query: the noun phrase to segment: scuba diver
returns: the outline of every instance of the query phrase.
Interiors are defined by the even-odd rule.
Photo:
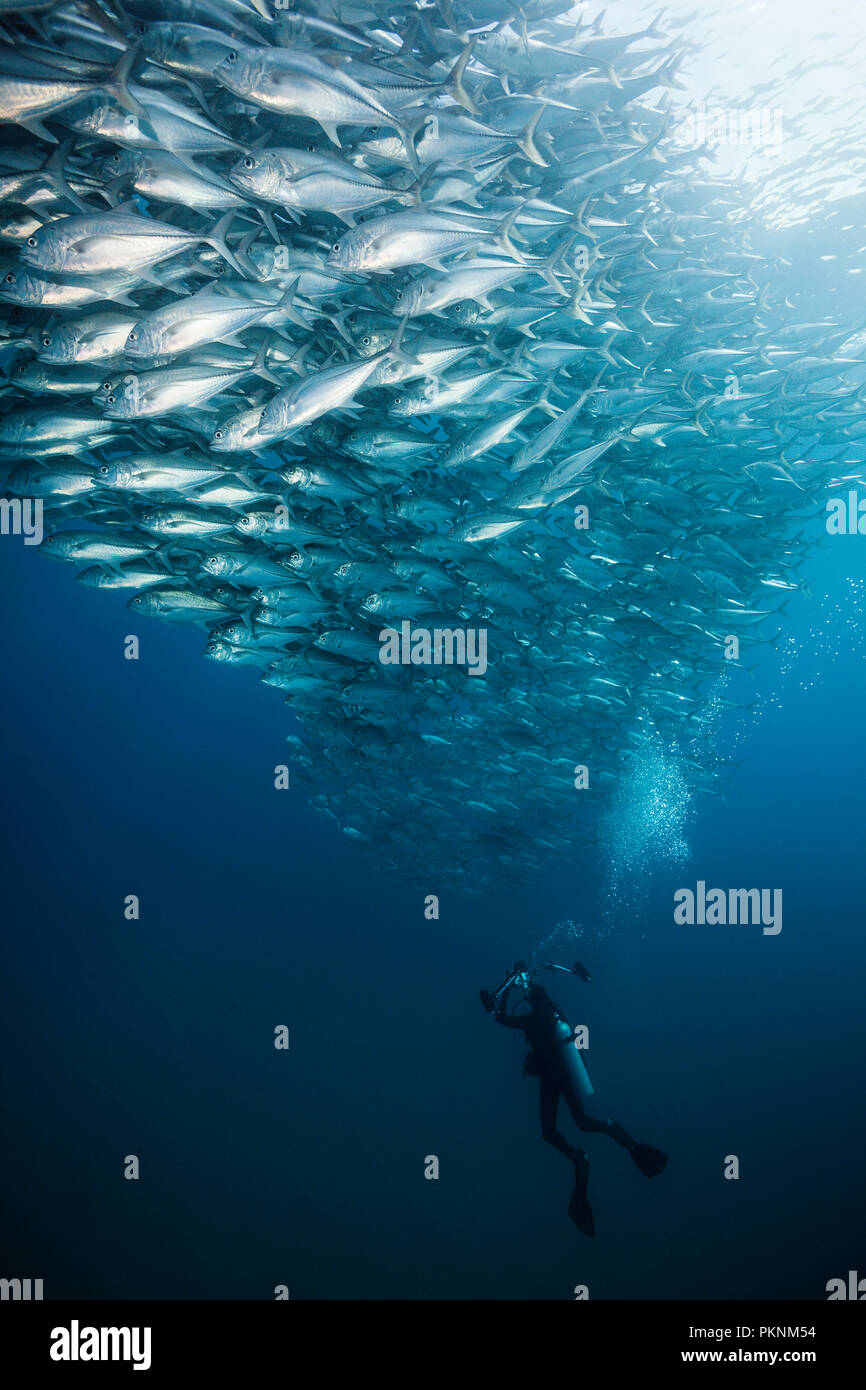
[[[667,1165],[667,1154],[649,1145],[637,1143],[616,1120],[601,1120],[587,1114],[582,1101],[593,1093],[593,1088],[569,1024],[562,1011],[534,979],[544,968],[576,975],[587,983],[591,976],[579,961],[572,966],[542,965],[531,970],[522,962],[516,962],[510,974],[493,994],[485,990],[479,992],[485,1011],[493,1014],[496,1022],[506,1027],[523,1031],[531,1048],[524,1065],[524,1073],[540,1078],[540,1118],[543,1138],[567,1157],[575,1169],[575,1187],[569,1205],[569,1215],[583,1235],[595,1235],[594,1219],[587,1197],[589,1158],[583,1149],[572,1146],[556,1127],[560,1099],[564,1099],[579,1131],[605,1133],[627,1150],[639,1171],[649,1178],[661,1174]],[[522,989],[523,997],[518,1003],[529,1002],[530,1012],[507,1014],[507,1001],[512,988]]]

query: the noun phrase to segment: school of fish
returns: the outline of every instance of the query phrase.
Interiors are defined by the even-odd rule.
[[[850,324],[805,317],[770,254],[756,248],[741,187],[673,138],[671,105],[682,57],[658,25],[618,35],[613,15],[590,25],[561,0],[304,0],[287,8],[257,0],[0,0],[0,339],[4,345],[0,453],[5,496],[43,499],[46,531],[40,550],[75,567],[83,585],[128,592],[132,615],[198,626],[210,661],[253,669],[295,715],[285,761],[315,807],[405,877],[477,887],[504,877],[530,878],[595,835],[597,814],[626,770],[652,746],[679,746],[688,786],[712,791],[718,770],[694,751],[707,693],[729,665],[750,665],[757,644],[777,635],[805,553],[804,528],[831,489],[863,476],[856,443],[866,435],[859,338]],[[382,664],[382,632],[403,626],[486,633],[486,671],[459,664]]]

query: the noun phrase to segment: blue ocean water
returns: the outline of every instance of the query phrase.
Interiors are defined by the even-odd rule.
[[[827,1280],[865,1267],[863,1197],[864,748],[863,536],[828,538],[819,513],[806,525],[801,570],[808,591],[790,599],[782,638],[751,656],[727,695],[744,707],[694,728],[732,768],[716,795],[687,797],[674,755],[662,746],[619,791],[602,842],[552,865],[540,883],[479,893],[379,872],[372,853],[310,814],[301,792],[273,788],[292,722],[279,692],[200,659],[203,635],[131,617],[122,595],[90,591],[13,536],[0,537],[4,672],[4,1114],[4,1274],[44,1279],[46,1297],[271,1299],[282,1284],[294,1299],[569,1299],[584,1284],[593,1299],[824,1298]],[[552,990],[572,1020],[590,1026],[593,1108],[671,1155],[666,1175],[649,1185],[606,1139],[588,1136],[597,1240],[582,1239],[566,1216],[571,1176],[561,1157],[539,1139],[536,1080],[521,1078],[522,1040],[495,1027],[477,1001],[517,957],[544,958],[586,961],[593,982],[568,981]],[[801,218],[767,238],[805,313],[866,318],[860,284],[843,273],[858,257],[862,216],[857,199],[831,226]],[[782,887],[784,929],[769,937],[753,926],[676,925],[672,895],[696,884]],[[122,658],[127,633],[140,635],[140,660]],[[140,920],[124,920],[126,895],[140,897]],[[698,66],[695,91],[712,86],[715,70]],[[440,895],[439,920],[424,917],[426,895]],[[290,1029],[289,1051],[273,1048],[278,1026]],[[137,1183],[123,1177],[130,1154],[141,1161]],[[740,1159],[739,1180],[724,1179],[728,1155]],[[437,1181],[424,1177],[431,1154],[440,1162]]]
[[[45,1280],[46,1297],[270,1298],[280,1283],[296,1298],[569,1298],[579,1282],[596,1298],[823,1298],[826,1280],[862,1264],[864,815],[862,537],[839,537],[812,554],[806,594],[791,603],[788,642],[759,656],[753,710],[728,729],[738,765],[723,795],[675,807],[647,840],[645,798],[627,809],[636,856],[619,901],[601,847],[519,894],[442,895],[439,921],[424,920],[428,881],[400,886],[373,868],[367,852],[309,814],[299,794],[274,790],[272,768],[282,760],[287,716],[278,692],[199,660],[199,635],[140,622],[141,660],[121,657],[131,618],[120,597],[87,591],[13,536],[0,545],[4,600],[5,966],[3,1041],[6,1126],[2,1186],[8,1205],[3,1266]],[[569,980],[555,993],[573,1020],[590,1025],[594,1107],[671,1153],[667,1174],[648,1185],[616,1147],[589,1135],[598,1240],[587,1243],[567,1220],[568,1174],[560,1155],[539,1141],[535,1080],[521,1078],[522,1046],[484,1015],[476,996],[566,921],[578,922],[591,985]],[[672,892],[696,882],[784,887],[784,930],[771,937],[750,926],[675,926]],[[140,921],[123,920],[126,894],[140,896]],[[741,1179],[723,1180],[724,1158],[739,1155]],[[123,1180],[127,1154],[139,1155],[140,1181]],[[277,1025],[291,1029],[288,1052],[272,1046]],[[424,1179],[426,1156],[439,1157],[439,1180]],[[577,954],[563,928],[559,960]]]

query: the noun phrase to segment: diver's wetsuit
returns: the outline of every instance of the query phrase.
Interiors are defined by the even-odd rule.
[[[595,1236],[594,1217],[587,1196],[589,1161],[584,1150],[571,1145],[557,1128],[559,1098],[564,1098],[579,1131],[605,1133],[627,1150],[636,1166],[647,1178],[659,1175],[667,1165],[667,1155],[650,1145],[638,1143],[614,1119],[600,1120],[585,1113],[581,1097],[581,1084],[587,1080],[568,1021],[540,985],[532,985],[526,993],[532,1012],[519,1016],[506,1014],[507,999],[511,984],[502,990],[494,1015],[497,1022],[508,1028],[522,1030],[530,1043],[535,1064],[533,1071],[540,1079],[540,1118],[543,1138],[570,1160],[575,1169],[575,1185],[569,1206],[569,1215],[581,1232],[588,1236]],[[487,1009],[490,996],[482,992],[482,1001]]]
[[[506,1014],[508,987],[503,993],[495,1013],[496,1021],[506,1027],[523,1030],[538,1064],[540,1079],[540,1117],[543,1138],[574,1162],[583,1153],[571,1145],[556,1127],[560,1097],[564,1099],[579,1131],[606,1133],[630,1151],[636,1143],[616,1121],[596,1119],[585,1112],[569,1063],[569,1048],[573,1046],[572,1031],[562,1013],[542,989],[536,986],[532,992],[534,998],[531,1013],[519,1016]]]

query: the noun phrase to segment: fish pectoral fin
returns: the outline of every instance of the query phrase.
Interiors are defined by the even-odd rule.
[[[319,124],[333,144],[338,148],[342,148],[338,133],[336,124],[330,121],[326,121],[316,118]]]
[[[57,137],[52,134],[37,117],[31,117],[29,118],[20,118],[17,123],[38,138],[53,144],[59,144]]]
[[[278,232],[273,216],[270,210],[263,206],[257,205],[255,209],[265,228],[275,243],[279,243],[280,238]],[[244,250],[247,249],[245,245]]]
[[[137,273],[139,277],[151,286],[164,290],[166,289],[166,283],[150,270],[140,269]]]

